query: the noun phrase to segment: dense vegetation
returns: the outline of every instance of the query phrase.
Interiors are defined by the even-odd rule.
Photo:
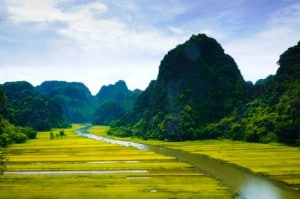
[[[223,49],[215,40],[201,34],[196,36],[192,36],[190,40],[170,51],[164,58],[161,63],[157,80],[151,82],[147,89],[140,95],[131,112],[127,114],[122,126],[111,129],[110,134],[142,137],[146,140],[150,138],[179,141],[179,140],[221,138],[226,138],[266,143],[276,141],[291,144],[299,144],[300,120],[300,71],[300,51],[299,43],[282,54],[278,62],[279,68],[276,75],[257,82],[254,86],[244,81],[234,61],[230,56],[225,54]]]
[[[83,83],[77,82],[53,81],[44,81],[41,85],[34,87],[29,83],[25,81],[11,82],[4,83],[1,87],[6,100],[6,95],[8,100],[6,105],[7,109],[1,111],[1,116],[6,118],[11,123],[18,126],[29,127],[39,131],[48,130],[54,127],[64,127],[68,126],[68,123],[86,123],[91,122],[95,124],[111,124],[111,122],[122,119],[126,112],[131,109],[141,91],[137,90],[131,92],[127,87],[125,82],[121,80],[114,85],[103,86],[97,95],[93,96],[87,87]],[[1,101],[2,105],[5,101]]]
[[[65,116],[68,122],[75,123],[82,123],[91,122],[97,124],[109,124],[112,120],[119,119],[115,117],[123,114],[115,114],[115,116],[111,117],[112,112],[107,112],[103,115],[101,115],[103,112],[101,108],[106,107],[112,105],[111,102],[115,102],[115,105],[122,108],[121,113],[127,111],[131,108],[137,97],[140,91],[130,91],[127,87],[124,81],[120,80],[114,85],[103,86],[100,90],[96,96],[92,96],[91,92],[89,90],[83,83],[77,82],[53,81],[48,81],[44,82],[39,86],[37,88],[38,93],[43,96],[50,98],[57,101],[62,105],[65,112]],[[104,112],[107,111],[107,107]]]
[[[0,150],[2,147],[6,147],[10,144],[15,143],[23,143],[28,139],[35,139],[36,137],[36,130],[35,132],[32,128],[26,127],[19,127],[12,124],[7,120],[12,118],[12,114],[8,104],[7,98],[1,88],[0,89]],[[0,153],[1,158],[3,158]],[[0,161],[3,163],[2,159]]]
[[[96,109],[93,120],[93,124],[109,125],[113,122],[116,122],[121,119],[125,116],[125,111],[123,107],[119,104],[117,102],[111,101],[112,102],[107,102],[101,105]]]
[[[244,105],[242,108],[217,123],[209,125],[207,129],[211,128],[221,133],[221,135],[235,139],[239,139],[254,142],[260,142],[267,143],[272,141],[277,142],[277,141],[288,144],[299,144],[300,140],[300,42],[295,46],[290,48],[281,55],[278,64],[280,66],[275,76],[269,76],[266,80],[258,82],[251,90],[252,100]]]
[[[47,130],[54,127],[62,127],[66,125],[63,108],[60,103],[54,100],[44,97],[40,96],[36,91],[34,87],[30,83],[23,81],[17,82],[9,82],[5,83],[1,86],[5,95],[7,96],[8,102],[10,108],[11,114],[7,116],[10,122],[18,126],[30,127],[36,130]]]
[[[190,40],[168,52],[160,64],[158,77],[156,81],[151,82],[145,92],[141,94],[136,103],[126,122],[135,125],[135,135],[142,136],[145,138],[154,138],[172,140],[176,140],[197,139],[202,137],[202,132],[199,130],[206,124],[220,120],[225,116],[231,113],[234,108],[242,104],[245,91],[246,85],[235,62],[230,56],[225,54],[223,49],[215,40],[205,35],[201,34],[197,36],[192,36]]]
[[[43,96],[47,97],[59,102],[63,107],[65,114],[66,119],[68,122],[77,123],[90,122],[93,116],[95,103],[94,99],[89,90],[83,83],[75,82],[53,81],[44,81],[41,85],[37,87],[37,91]]]
[[[137,89],[133,91],[129,90],[126,84],[122,79],[113,85],[103,86],[100,90],[96,95],[98,108],[96,110],[92,122],[93,124],[106,125],[113,125],[124,117],[125,113],[132,109],[135,102],[141,91]]]
[[[130,110],[134,104],[138,95],[142,92],[141,91],[137,89],[133,91],[129,90],[124,80],[120,80],[114,84],[111,84],[107,86],[102,86],[96,96],[97,100],[97,104],[100,105],[104,104],[108,102],[115,102],[118,104],[126,111]]]

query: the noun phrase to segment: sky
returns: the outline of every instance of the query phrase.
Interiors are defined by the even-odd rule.
[[[113,84],[119,80],[125,80],[129,89],[145,89],[152,80],[157,78],[158,70],[161,61],[168,51],[187,40],[194,34],[204,33],[216,39],[222,46],[227,54],[234,58],[245,80],[254,82],[276,72],[278,68],[277,62],[280,55],[287,49],[297,44],[300,39],[300,0],[241,0],[237,1],[219,0],[59,0],[0,0],[0,84],[5,82],[25,80],[36,86],[47,80],[58,80],[83,82],[95,95],[103,85]]]

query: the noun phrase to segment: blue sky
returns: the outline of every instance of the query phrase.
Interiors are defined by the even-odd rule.
[[[300,0],[242,0],[236,1],[216,0],[76,0],[0,0],[0,83],[11,81],[25,80],[37,85],[46,80],[80,81],[86,84],[95,95],[102,85],[112,84],[121,79],[126,81],[130,89],[140,88],[145,89],[149,82],[157,77],[159,64],[165,54],[177,45],[189,39],[192,34],[204,33],[216,39],[223,47],[226,53],[232,56],[238,65],[245,80],[255,81],[271,74],[275,74],[278,67],[276,63],[281,53],[298,42],[300,38]]]

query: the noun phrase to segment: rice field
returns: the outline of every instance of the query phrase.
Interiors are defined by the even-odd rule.
[[[177,161],[175,158],[161,155],[148,151],[143,151],[128,147],[121,146],[84,138],[74,134],[74,130],[81,128],[83,125],[73,125],[73,129],[64,129],[66,136],[60,137],[50,140],[50,132],[39,132],[36,139],[23,144],[14,144],[4,150],[5,156],[8,160],[6,175],[0,176],[0,198],[102,198],[118,198],[122,197],[127,198],[232,198],[232,194],[216,180],[195,171],[191,165]],[[53,134],[58,134],[61,129],[53,129]],[[99,128],[105,131],[104,127]]]
[[[288,146],[277,143],[264,144],[256,143],[251,143],[239,141],[223,140],[186,141],[184,142],[167,142],[152,140],[147,140],[147,141],[136,138],[126,138],[126,140],[152,145],[184,150],[192,153],[201,154],[245,168],[252,171],[252,172],[267,176],[276,181],[282,182],[296,189],[300,190],[300,148]],[[107,129],[108,127],[95,126],[88,130],[95,134],[102,135],[106,135]]]
[[[300,189],[300,151],[299,147],[292,147],[274,143],[269,144],[249,143],[237,141],[223,140],[210,140],[204,141],[187,142],[186,145],[178,143],[174,143],[174,147],[176,148],[194,153],[202,154],[234,164],[248,169],[254,172],[267,176],[272,179],[283,182],[297,189]]]

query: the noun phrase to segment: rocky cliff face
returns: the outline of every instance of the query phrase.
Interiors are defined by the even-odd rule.
[[[193,35],[188,41],[183,44],[179,45],[168,53],[163,59],[160,64],[158,78],[139,98],[131,116],[136,118],[131,120],[140,121],[143,130],[147,129],[151,131],[156,128],[155,137],[178,140],[186,139],[192,137],[192,130],[208,123],[216,121],[228,114],[236,107],[242,103],[244,93],[245,93],[246,84],[237,66],[234,61],[229,55],[225,54],[223,49],[217,41],[203,34]],[[139,115],[142,117],[138,118],[134,115]]]
[[[196,36],[192,36],[188,42],[178,46],[167,54],[162,61],[160,67],[157,82],[157,90],[164,99],[165,104],[162,107],[165,112],[175,112],[181,109],[186,105],[190,105],[200,115],[198,123],[210,122],[219,119],[230,112],[237,104],[241,102],[245,83],[236,64],[230,56],[225,54],[223,49],[215,40],[205,35],[201,34]]]

